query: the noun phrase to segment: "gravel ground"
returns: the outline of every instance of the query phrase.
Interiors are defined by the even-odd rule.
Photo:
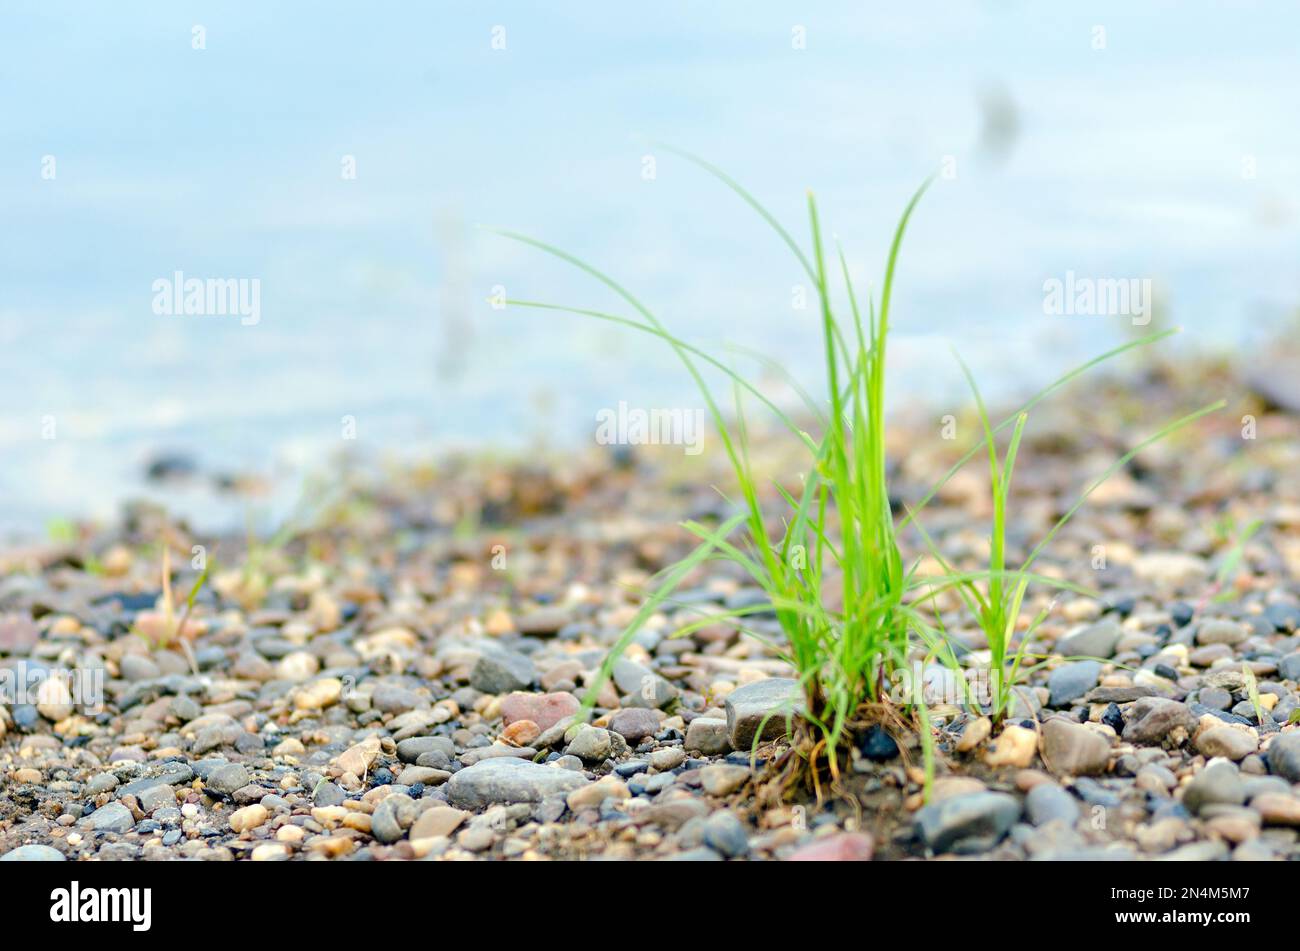
[[[484,859],[758,859],[973,858],[1300,859],[1300,521],[1300,409],[1288,394],[1208,362],[1093,381],[1034,412],[1019,461],[1010,542],[1023,555],[1099,471],[1166,419],[1228,394],[1228,408],[1147,452],[1108,483],[1053,544],[1038,569],[1099,589],[1101,599],[1033,594],[1026,617],[1052,604],[1028,651],[1043,658],[1024,678],[1014,716],[1002,725],[948,703],[953,673],[925,670],[940,751],[937,782],[925,803],[916,737],[873,729],[856,738],[843,780],[822,802],[798,789],[781,801],[769,766],[787,745],[781,728],[748,756],[756,726],[790,696],[790,672],[768,649],[724,619],[680,638],[672,632],[706,612],[763,598],[731,565],[709,562],[641,633],[600,695],[593,723],[571,724],[586,682],[633,613],[646,580],[692,546],[678,520],[726,514],[709,454],[687,461],[665,449],[509,465],[459,461],[367,478],[344,474],[293,535],[250,547],[244,539],[199,538],[146,504],[129,507],[119,526],[0,552],[0,667],[14,678],[72,669],[102,676],[103,708],[83,709],[57,679],[0,707],[0,859],[403,860]],[[987,545],[988,473],[972,463],[922,516],[947,558],[974,569]],[[914,502],[977,433],[967,414],[950,442],[930,418],[901,419],[890,435],[898,498]],[[169,547],[177,615],[198,573],[190,562],[200,545],[215,566],[175,640],[161,584],[163,543]],[[987,645],[954,600],[943,615],[972,672],[987,662]],[[778,441],[756,448],[777,473],[795,472]],[[926,560],[919,538],[904,536],[905,554]],[[779,639],[775,618],[757,616],[754,627]]]

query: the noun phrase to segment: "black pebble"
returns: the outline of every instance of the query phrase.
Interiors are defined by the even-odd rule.
[[[1125,618],[1130,615],[1136,607],[1136,598],[1131,595],[1120,595],[1108,599],[1107,608]]]
[[[1102,723],[1108,725],[1118,734],[1122,734],[1125,724],[1123,716],[1117,704],[1112,702],[1108,705],[1101,718]]]
[[[373,785],[378,786],[391,785],[394,780],[393,774],[386,768],[380,768],[373,773]]]
[[[868,728],[859,740],[859,749],[863,756],[870,760],[877,762],[885,762],[892,759],[898,755],[899,751],[897,743],[880,725],[876,724]]]
[[[1174,602],[1169,608],[1174,624],[1179,627],[1184,627],[1192,622],[1194,614],[1194,610],[1192,606],[1184,602]]]
[[[1177,681],[1179,676],[1175,669],[1165,664],[1159,664],[1154,667],[1154,673],[1162,677],[1172,681]]]

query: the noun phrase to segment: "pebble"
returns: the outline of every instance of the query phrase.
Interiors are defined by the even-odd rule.
[[[327,677],[315,681],[305,686],[295,695],[294,704],[297,709],[310,711],[321,710],[339,702],[342,697],[343,689],[343,681],[333,677]]]
[[[992,723],[990,717],[979,717],[969,722],[963,731],[956,745],[957,751],[967,753],[973,751],[991,735]]]
[[[1267,749],[1267,757],[1270,772],[1294,783],[1300,783],[1300,730],[1274,736]]]
[[[880,724],[873,724],[867,728],[859,739],[858,744],[859,751],[863,757],[874,762],[886,762],[898,756],[899,752],[898,744]]]
[[[514,746],[524,747],[531,746],[542,734],[542,730],[533,720],[521,719],[513,722],[502,731],[502,740]]]
[[[475,689],[487,694],[503,694],[526,689],[538,678],[537,670],[530,658],[517,652],[494,646],[483,651],[471,671],[470,684]],[[535,717],[527,717],[540,723]]]
[[[1269,604],[1265,609],[1264,615],[1277,631],[1284,633],[1294,633],[1300,630],[1300,605],[1277,602]]]
[[[250,854],[250,859],[255,862],[270,861],[286,861],[290,856],[290,849],[281,843],[262,843],[255,847]]]
[[[319,660],[312,654],[306,651],[295,651],[281,658],[275,669],[277,678],[294,683],[302,683],[315,676],[319,669]]]
[[[607,775],[601,779],[570,792],[566,798],[568,808],[576,812],[584,808],[598,806],[610,799],[617,801],[625,800],[631,796],[628,786],[622,779],[614,775]]]
[[[146,814],[152,814],[158,810],[176,806],[176,793],[170,785],[158,784],[141,791],[137,797],[140,809]]]
[[[857,832],[845,832],[823,837],[797,849],[787,857],[786,861],[838,862],[859,861],[871,861],[874,851],[874,842],[869,834]]]
[[[678,689],[661,676],[650,669],[627,658],[623,658],[615,662],[613,669],[613,680],[619,691],[625,695],[624,702],[625,707],[637,706],[651,708],[663,708],[677,698],[679,693]]]
[[[78,822],[78,827],[95,832],[109,832],[124,833],[130,831],[135,826],[135,820],[130,810],[120,802],[110,802],[99,808]]]
[[[728,721],[719,718],[697,717],[691,721],[688,727],[685,742],[686,749],[698,751],[705,755],[716,755],[724,753],[732,748],[732,737],[738,735],[728,727]],[[749,749],[749,745],[742,748]],[[752,742],[753,733],[750,737]]]
[[[1209,567],[1203,558],[1183,552],[1153,552],[1139,555],[1134,561],[1132,567],[1135,575],[1140,579],[1169,590],[1179,590],[1205,580],[1209,574]]]
[[[531,693],[515,691],[502,698],[500,711],[504,724],[508,726],[517,721],[528,720],[536,724],[540,730],[546,731],[561,721],[576,714],[582,706],[579,699],[570,693],[563,692],[541,693]]]
[[[1182,804],[1193,813],[1199,813],[1206,808],[1219,805],[1240,805],[1246,800],[1245,788],[1236,765],[1229,761],[1220,759],[1211,761],[1185,786]]]
[[[383,799],[375,809],[371,817],[371,833],[378,842],[390,844],[399,840],[405,835],[406,830],[412,826],[419,814],[420,808],[414,799],[401,793],[392,793]]]
[[[446,770],[415,765],[406,767],[399,775],[396,780],[398,785],[408,786],[421,785],[428,786],[439,785],[447,781],[452,774]]]
[[[726,796],[741,788],[749,778],[750,772],[748,768],[736,765],[714,764],[701,769],[699,773],[702,787],[708,794],[718,797]]]
[[[1048,706],[1055,708],[1064,707],[1083,697],[1098,684],[1102,666],[1098,661],[1083,660],[1063,664],[1053,670],[1048,679],[1049,698]]]
[[[230,827],[234,832],[239,833],[257,828],[267,822],[270,816],[269,810],[259,804],[253,804],[237,810],[230,815],[228,821]]]
[[[799,715],[803,701],[798,682],[790,678],[766,678],[736,688],[727,697],[724,705],[730,746],[738,750],[750,750],[761,728],[761,740],[777,739],[786,735],[788,717]]]
[[[1216,687],[1208,687],[1199,691],[1198,698],[1200,703],[1213,710],[1227,710],[1232,704],[1232,695],[1228,690]]]
[[[1267,792],[1256,796],[1250,802],[1251,808],[1257,811],[1266,825],[1300,827],[1300,799],[1287,793]]]
[[[1177,779],[1171,771],[1164,767],[1156,764],[1149,764],[1140,768],[1135,780],[1137,787],[1145,791],[1165,795],[1177,785]]]
[[[204,788],[222,797],[230,797],[237,790],[249,784],[250,776],[247,770],[243,765],[234,763],[225,763],[214,768],[207,776],[204,781]]]
[[[995,742],[993,749],[986,753],[984,759],[989,766],[1007,766],[1024,769],[1031,763],[1037,750],[1038,742],[1037,734],[1033,730],[1022,727],[1016,724],[1007,724]]]
[[[565,750],[567,754],[577,756],[587,763],[599,763],[604,761],[610,754],[612,750],[612,740],[608,730],[583,724]]]
[[[538,802],[550,795],[567,794],[587,784],[588,780],[582,774],[513,758],[493,758],[483,760],[454,774],[445,786],[448,800],[460,808],[476,810],[495,803]]]
[[[1236,844],[1258,836],[1261,824],[1261,818],[1259,814],[1248,809],[1227,807],[1220,807],[1206,822],[1206,829],[1229,842]]]
[[[1185,820],[1175,817],[1160,819],[1145,825],[1139,825],[1135,830],[1135,837],[1139,846],[1144,852],[1155,854],[1166,852],[1176,847],[1180,841],[1193,835],[1191,829]]]
[[[1197,644],[1206,645],[1223,644],[1228,646],[1239,644],[1249,636],[1245,627],[1237,622],[1214,618],[1201,620],[1197,628],[1196,639]]]
[[[727,811],[714,812],[703,824],[703,841],[710,847],[726,857],[733,858],[745,855],[749,850],[748,838],[745,827],[735,815]]]
[[[681,765],[686,757],[685,751],[680,747],[667,747],[652,751],[648,758],[650,766],[657,771],[662,772],[670,771]]]
[[[119,663],[119,668],[122,678],[130,682],[137,682],[155,679],[161,675],[161,671],[157,664],[147,657],[136,654],[126,654]]]
[[[347,795],[343,789],[332,781],[324,780],[317,784],[312,792],[312,800],[314,805],[320,807],[339,806],[346,800]]]
[[[654,710],[646,708],[624,708],[614,713],[609,719],[609,729],[622,736],[630,743],[637,743],[656,734],[660,728],[659,714]]]
[[[64,854],[49,846],[38,844],[31,844],[18,847],[0,856],[0,862],[5,861],[23,862],[28,861],[66,861]]]
[[[1052,717],[1043,723],[1041,749],[1043,761],[1049,770],[1059,775],[1084,776],[1098,775],[1105,772],[1109,761],[1110,742],[1097,731],[1081,724],[1071,722],[1062,717]]]
[[[86,784],[86,792],[92,796],[111,791],[119,785],[119,781],[115,775],[111,773],[102,773],[95,776]]]
[[[419,839],[451,835],[472,814],[466,811],[447,806],[435,806],[422,811],[409,830],[412,841]]]
[[[437,751],[450,758],[455,756],[455,746],[450,738],[438,736],[421,736],[408,738],[397,743],[396,749],[399,758],[404,762],[415,763],[422,755]]]
[[[1278,663],[1278,670],[1279,674],[1283,679],[1294,682],[1300,681],[1300,652],[1285,655]]]
[[[1222,757],[1235,761],[1240,761],[1246,756],[1256,752],[1258,748],[1258,739],[1252,731],[1227,725],[1222,725],[1203,730],[1196,738],[1195,745],[1197,751],[1210,758]]]
[[[928,849],[937,853],[953,851],[965,854],[987,851],[1003,838],[1020,816],[1021,804],[1017,798],[1008,794],[996,792],[983,792],[951,798],[925,806],[915,816],[916,833]]]
[[[1108,618],[1078,629],[1060,639],[1054,647],[1054,652],[1063,656],[1108,659],[1114,655],[1115,649],[1122,635],[1121,627],[1115,620]]]
[[[1188,844],[1173,850],[1159,857],[1159,861],[1190,862],[1203,862],[1222,861],[1228,858],[1229,852],[1227,845],[1220,841],[1211,841],[1207,840]]]
[[[1116,735],[1122,734],[1125,723],[1122,713],[1117,703],[1109,702],[1099,721],[1112,729]]]
[[[1061,821],[1071,826],[1078,820],[1080,810],[1078,802],[1065,790],[1054,783],[1044,782],[1033,787],[1026,796],[1024,804],[1026,813],[1031,823],[1036,826],[1041,826],[1053,821]]]
[[[574,618],[570,609],[560,606],[546,606],[533,609],[517,617],[514,622],[515,629],[522,634],[536,636],[552,636],[558,633]]]
[[[43,681],[37,689],[36,711],[43,717],[52,722],[59,722],[71,715],[74,709],[71,692],[62,678],[54,676]]]
[[[1126,742],[1149,745],[1179,746],[1196,730],[1198,723],[1196,716],[1185,704],[1167,698],[1147,697],[1135,701],[1128,715],[1122,737]]]

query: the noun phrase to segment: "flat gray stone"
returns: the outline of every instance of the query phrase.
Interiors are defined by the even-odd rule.
[[[455,757],[455,746],[450,737],[436,736],[421,736],[405,739],[397,743],[397,752],[400,759],[407,763],[416,763],[423,754],[434,752],[441,752],[449,759]]]
[[[925,806],[917,812],[915,819],[916,831],[927,847],[937,853],[953,851],[967,854],[989,850],[1005,835],[1021,814],[1021,802],[1013,795],[997,792],[980,792],[951,798]]]
[[[768,678],[734,689],[725,701],[726,721],[731,744],[737,750],[749,750],[761,728],[761,740],[777,739],[786,735],[788,718],[802,716],[803,698],[798,682],[791,678]]]
[[[106,804],[89,815],[81,819],[78,824],[82,828],[94,832],[107,832],[124,833],[130,831],[135,826],[135,821],[130,811],[119,802],[114,801]]]
[[[132,795],[138,796],[145,791],[154,787],[162,785],[179,785],[191,783],[195,775],[193,769],[184,763],[172,762],[164,765],[156,774],[134,780],[117,788],[117,796]]]
[[[695,750],[707,755],[717,755],[729,751],[732,747],[729,737],[728,722],[719,718],[705,717],[697,717],[691,721],[688,727],[684,745],[687,750]]]
[[[482,760],[455,773],[446,784],[447,798],[454,805],[468,809],[478,809],[497,803],[539,802],[551,795],[566,794],[587,785],[588,781],[581,773],[509,757],[498,757]]]
[[[1064,707],[1083,697],[1097,685],[1101,674],[1101,665],[1099,661],[1086,660],[1062,664],[1051,672],[1047,681],[1050,694],[1048,705],[1054,708]]]
[[[1025,808],[1030,821],[1034,826],[1041,826],[1052,821],[1061,821],[1072,827],[1079,817],[1079,804],[1070,793],[1053,783],[1042,782],[1032,788],[1025,798]]]
[[[1063,637],[1055,646],[1055,652],[1064,656],[1074,656],[1107,659],[1112,657],[1122,634],[1120,626],[1115,620],[1108,618],[1086,626]]]
[[[622,706],[632,708],[662,708],[678,697],[680,691],[663,677],[645,666],[630,660],[623,658],[615,662],[612,671],[613,680],[622,698]]]
[[[18,847],[0,856],[0,862],[45,861],[66,861],[66,857],[59,851],[49,846],[37,844],[32,844]]]
[[[538,671],[529,657],[514,651],[493,647],[484,650],[472,670],[469,683],[475,689],[488,694],[504,694],[528,688],[538,678]]]
[[[224,763],[211,770],[204,782],[205,789],[222,796],[229,797],[237,790],[249,784],[251,780],[247,769],[240,764],[232,763]]]

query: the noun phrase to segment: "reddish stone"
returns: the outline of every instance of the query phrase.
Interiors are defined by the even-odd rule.
[[[814,842],[799,849],[788,857],[787,861],[870,861],[873,855],[873,839],[865,833],[841,833]]]
[[[506,696],[501,703],[501,711],[504,725],[508,726],[518,720],[532,720],[543,732],[564,718],[573,715],[579,710],[581,705],[578,699],[572,694],[561,692],[538,694],[523,692],[515,692]]]
[[[25,655],[33,648],[39,639],[39,631],[36,625],[26,616],[19,614],[0,615],[0,652],[15,655]]]

